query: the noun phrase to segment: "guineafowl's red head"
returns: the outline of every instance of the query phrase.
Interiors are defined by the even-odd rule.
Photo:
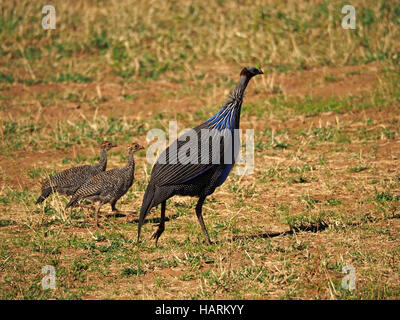
[[[106,149],[104,150],[109,151],[111,148],[116,147],[117,147],[117,145],[112,143],[113,142],[107,141],[103,141],[101,145],[101,149]]]
[[[254,67],[247,67],[243,68],[240,74],[242,76],[246,76],[247,78],[251,78],[257,75],[262,74],[263,74],[263,71]]]
[[[133,142],[135,143],[130,144],[128,147],[128,152],[136,152],[140,150],[143,150],[144,148],[143,146],[139,145],[140,144]]]

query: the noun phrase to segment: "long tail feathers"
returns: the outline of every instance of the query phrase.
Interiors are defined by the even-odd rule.
[[[72,206],[76,205],[79,200],[80,200],[79,197],[72,197],[68,204],[66,205],[66,209],[67,209]]]
[[[142,205],[140,212],[139,222],[138,231],[138,236],[137,240],[139,243],[140,239],[140,236],[141,228],[144,222],[144,220],[148,213],[152,207],[154,192],[153,188],[150,189],[148,185],[148,187],[144,195]]]
[[[38,198],[36,202],[36,204],[38,204],[42,202],[53,192],[52,188],[47,188],[43,190],[42,189],[42,193]]]

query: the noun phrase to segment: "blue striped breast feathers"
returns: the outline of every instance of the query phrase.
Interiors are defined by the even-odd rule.
[[[201,125],[203,128],[211,130],[211,135],[212,143],[219,143],[220,136],[223,136],[226,141],[223,148],[228,148],[228,150],[220,150],[221,153],[227,152],[232,154],[230,159],[223,158],[225,162],[224,167],[217,180],[217,187],[223,184],[227,178],[236,160],[239,153],[240,144],[238,132],[233,129],[239,129],[240,111],[241,103],[239,106],[235,100],[226,105],[217,113]],[[185,180],[184,182],[190,181],[200,175],[212,168],[217,163],[213,162],[196,175]]]

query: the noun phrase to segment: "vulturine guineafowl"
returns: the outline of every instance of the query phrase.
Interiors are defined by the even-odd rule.
[[[101,151],[100,154],[100,158],[99,162],[93,165],[86,165],[75,167],[70,168],[61,172],[57,173],[44,182],[42,186],[42,192],[36,202],[37,205],[42,202],[49,196],[54,192],[59,192],[60,194],[71,195],[85,182],[92,177],[103,171],[105,171],[107,166],[107,152],[112,148],[117,146],[110,141],[104,141],[100,146]]]
[[[94,202],[98,202],[98,203],[95,213],[97,227],[99,226],[98,219],[100,209],[105,203],[110,203],[113,211],[118,211],[115,206],[117,201],[126,193],[133,184],[135,167],[134,154],[135,152],[144,148],[136,143],[134,143],[128,146],[128,162],[126,166],[122,168],[117,168],[102,172],[85,182],[73,195],[66,208],[73,206],[82,199],[88,199]]]
[[[138,241],[140,241],[141,228],[147,215],[151,208],[161,204],[161,217],[159,227],[152,236],[156,246],[159,238],[165,229],[165,220],[166,200],[176,195],[189,196],[195,196],[199,198],[195,209],[206,243],[211,243],[202,215],[202,206],[207,196],[212,194],[217,187],[223,184],[234,164],[239,151],[238,145],[239,141],[238,133],[234,129],[239,129],[240,115],[244,92],[251,78],[264,72],[259,69],[252,67],[242,68],[239,81],[225,105],[212,117],[192,130],[192,135],[196,139],[192,139],[187,135],[183,135],[173,142],[160,156],[153,167],[149,183],[145,192],[140,213],[138,232]],[[220,147],[216,152],[212,152],[216,144]]]

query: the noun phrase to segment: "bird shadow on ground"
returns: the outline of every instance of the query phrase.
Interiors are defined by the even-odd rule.
[[[270,232],[258,234],[250,235],[239,236],[235,236],[230,240],[233,241],[250,239],[263,238],[275,238],[273,237],[292,235],[296,233],[297,232],[314,232],[312,233],[320,232],[324,230],[330,226],[327,223],[323,222],[317,222],[319,223],[315,223],[307,225],[301,225],[296,227],[292,227],[291,229],[287,231],[277,232]]]
[[[105,215],[106,218],[114,218],[127,217],[128,215],[132,215],[137,214],[137,211],[120,211],[116,212],[112,212]]]
[[[158,217],[154,218],[145,219],[143,223],[145,224],[148,223],[160,223],[160,220],[162,220]],[[132,224],[139,223],[139,219],[134,219],[129,221],[127,222]],[[170,218],[166,217],[165,217],[164,221],[166,222],[171,220],[169,219],[174,219],[177,217],[171,216]]]
[[[164,221],[166,222],[172,220],[176,219],[179,217],[183,216],[182,214],[176,213],[169,216],[170,217],[165,217]],[[149,218],[144,220],[144,224],[149,223],[160,223],[160,218],[158,217],[154,217],[156,218]],[[134,219],[129,221],[127,222],[129,223],[139,223],[139,219]],[[182,205],[176,204],[176,206],[180,206]],[[158,210],[158,207],[157,208]]]

